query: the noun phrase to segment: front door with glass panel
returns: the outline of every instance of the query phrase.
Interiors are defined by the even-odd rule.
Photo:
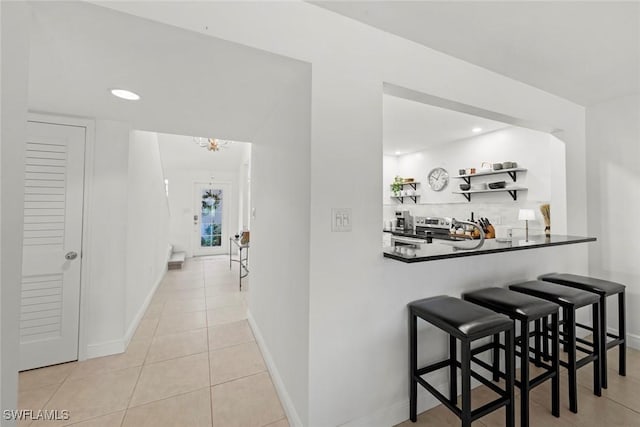
[[[228,252],[228,241],[229,235],[228,231],[229,217],[228,210],[230,195],[230,185],[217,183],[196,183],[195,187],[194,202],[194,247],[193,252],[195,256],[223,254]]]

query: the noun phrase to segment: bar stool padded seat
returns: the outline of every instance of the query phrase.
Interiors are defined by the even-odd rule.
[[[608,388],[607,351],[619,345],[619,365],[618,369],[621,376],[626,376],[626,328],[625,285],[611,281],[590,277],[564,273],[551,273],[539,276],[539,280],[546,281],[564,286],[587,291],[599,296],[600,300],[600,304],[599,308],[600,312],[600,341],[602,348],[601,360],[602,388]],[[606,297],[618,295],[618,330],[617,334],[607,332],[607,308]],[[581,328],[593,331],[592,327],[577,323],[576,325]],[[607,338],[614,338],[609,342]]]
[[[551,273],[540,276],[539,280],[547,281],[584,290],[606,296],[610,296],[625,291],[625,286],[615,282],[589,277],[571,274],[561,273]]]
[[[515,292],[503,288],[493,287],[470,292],[464,293],[464,299],[473,302],[477,302],[493,310],[504,313],[510,316],[518,318],[536,319],[557,313],[559,308],[557,304],[548,301],[537,297]]]
[[[477,305],[450,296],[437,296],[411,302],[408,307],[418,316],[448,333],[460,339],[471,340],[490,335],[497,331],[501,331],[509,328],[513,321],[508,317]]]
[[[552,296],[555,303],[562,305],[571,305],[578,308],[597,303],[599,299],[598,295],[569,287],[559,287],[552,283],[536,280],[526,282],[513,285],[509,289],[517,290],[530,295],[548,299]]]

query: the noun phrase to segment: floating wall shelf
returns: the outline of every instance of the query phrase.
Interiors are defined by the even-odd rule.
[[[471,194],[480,193],[485,193],[508,192],[515,202],[517,199],[517,193],[520,191],[527,191],[527,188],[521,187],[508,187],[510,188],[492,189],[475,190],[461,191],[454,191],[453,194],[460,194],[464,196],[470,203],[471,199]]]
[[[404,199],[407,198],[411,199],[415,203],[417,203],[417,198],[421,196],[417,194],[413,194],[415,195],[397,196],[391,196],[392,199],[396,199],[400,201],[400,203],[404,203]],[[414,189],[412,190],[417,190],[417,186],[420,182],[407,182],[403,183],[399,184],[404,188],[405,186],[409,186]]]
[[[397,199],[401,202],[399,203],[404,203],[404,199],[408,198],[412,200],[413,200],[414,203],[417,203],[417,198],[421,196],[419,195],[413,195],[409,196],[391,196],[393,199]]]
[[[482,171],[478,172],[474,174],[462,175],[453,176],[453,178],[463,179],[467,184],[470,184],[471,178],[475,177],[495,175],[499,174],[506,173],[512,178],[513,182],[517,182],[517,172],[525,172],[528,170],[525,168],[512,168],[508,169],[492,170],[486,172]]]

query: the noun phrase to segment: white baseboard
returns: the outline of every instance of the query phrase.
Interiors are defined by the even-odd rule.
[[[167,270],[168,256],[164,263],[164,267],[156,281],[150,290],[148,294],[140,308],[132,320],[123,338],[124,346],[125,350],[127,348],[130,342],[152,299],[157,289],[161,283],[165,276]]]
[[[408,398],[377,410],[366,416],[341,424],[341,427],[387,427],[399,424],[409,419],[409,400]],[[419,414],[441,404],[439,400],[419,385],[418,386],[417,413]],[[448,395],[448,382],[434,386],[438,391],[445,395]],[[472,378],[471,383],[472,389],[482,385],[480,382]],[[458,391],[460,391],[462,377],[458,376]]]
[[[95,358],[121,353],[125,351],[126,347],[123,339],[114,340],[95,344],[89,344],[87,347],[87,359]]]
[[[304,426],[295,408],[278,370],[268,349],[259,328],[256,323],[250,311],[247,312],[248,321],[261,351],[267,367],[273,381],[276,390],[288,419],[289,423],[292,427],[302,427]]]
[[[162,281],[167,271],[167,262],[170,255],[170,251],[164,264],[164,268],[148,294],[140,308],[131,322],[124,336],[120,339],[105,342],[96,344],[89,344],[87,347],[87,351],[86,358],[88,359],[122,353],[126,350],[154,295],[158,287]]]

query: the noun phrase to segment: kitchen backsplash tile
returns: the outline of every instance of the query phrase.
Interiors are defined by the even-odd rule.
[[[472,211],[474,214],[474,218],[483,217],[488,218],[494,225],[501,224],[511,226],[515,237],[524,236],[525,230],[525,226],[524,221],[518,220],[519,209],[533,209],[536,214],[536,220],[529,222],[529,229],[531,234],[543,234],[544,230],[544,224],[539,209],[540,205],[550,202],[544,201],[530,201],[522,202],[518,201],[517,204],[511,203],[506,203],[502,204],[496,203],[487,204],[474,202],[475,203],[409,204],[385,205],[383,208],[383,218],[385,221],[394,220],[396,210],[409,210],[412,216],[449,217],[465,220],[470,219]],[[551,223],[553,231],[553,206],[551,207],[552,217]]]

